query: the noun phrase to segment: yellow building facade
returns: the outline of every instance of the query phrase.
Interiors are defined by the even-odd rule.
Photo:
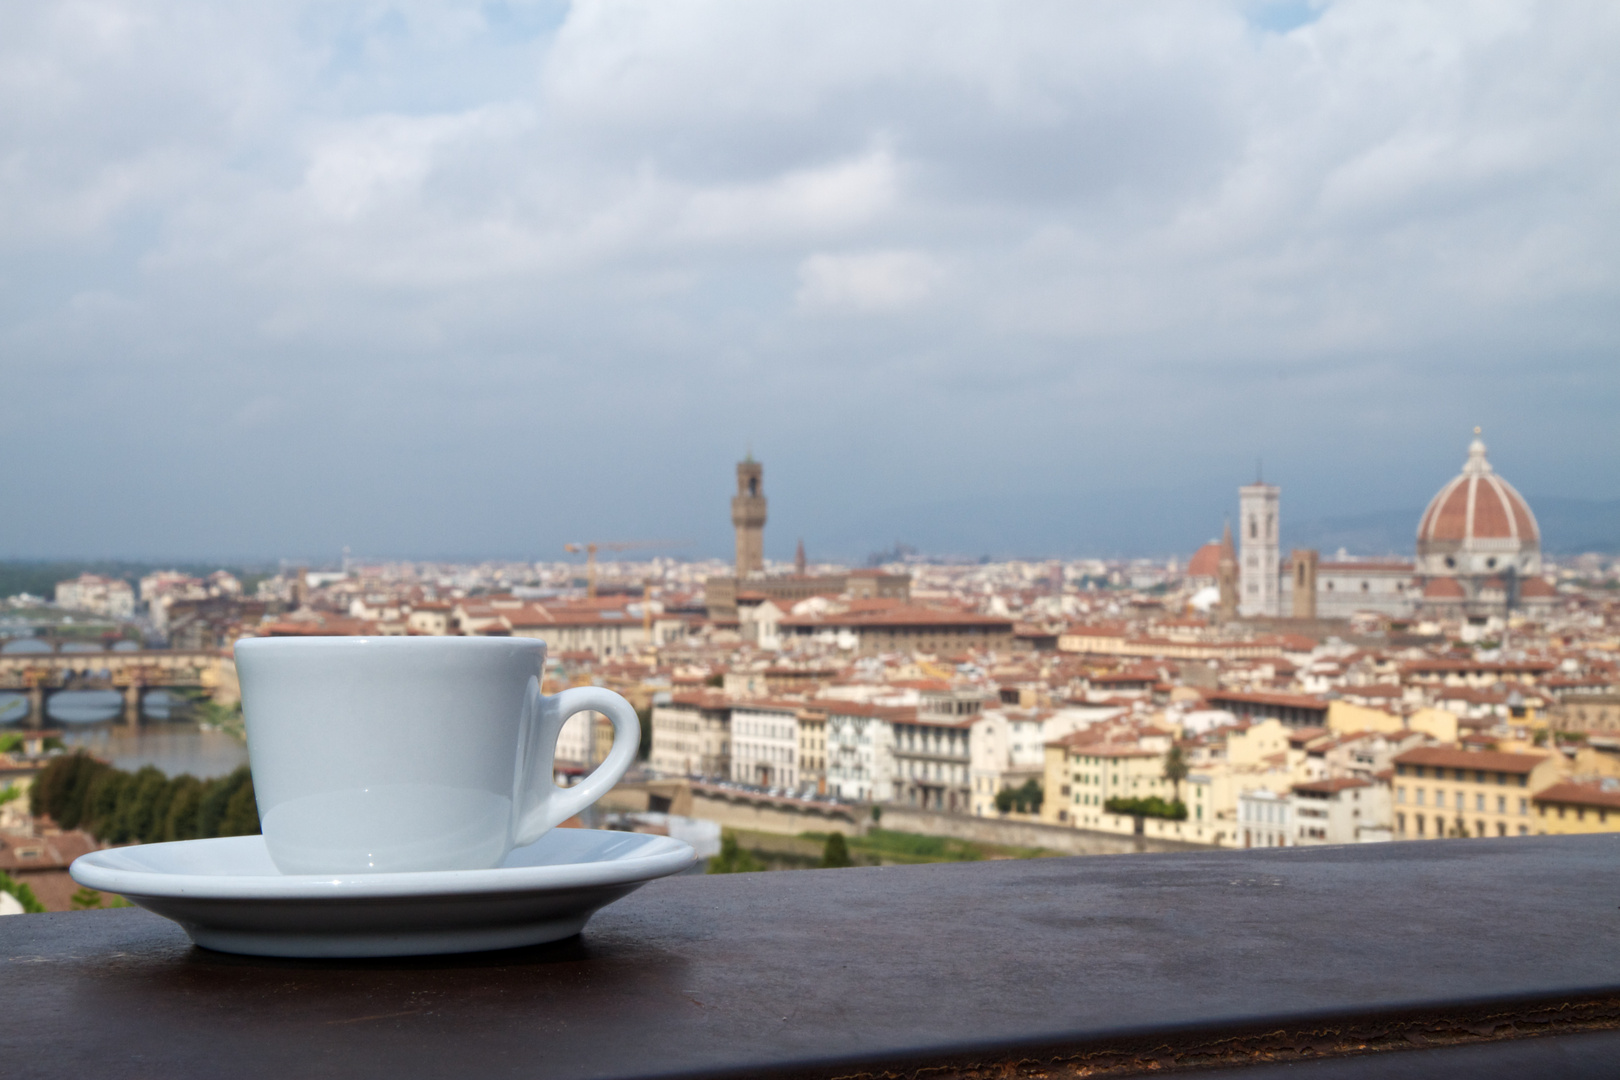
[[[1452,747],[1418,747],[1394,757],[1393,823],[1395,839],[1430,839],[1450,837],[1498,837],[1530,835],[1537,831],[1532,797],[1559,781],[1564,763],[1556,755],[1470,751]]]
[[[1041,815],[1049,823],[1085,827],[1101,826],[1107,800],[1114,798],[1147,798],[1156,796],[1168,801],[1175,797],[1174,785],[1164,777],[1164,752],[1133,746],[1084,741],[1085,731],[1046,745],[1045,793]]]
[[[1611,777],[1577,782],[1569,781],[1553,784],[1532,798],[1537,833],[1551,835],[1579,834],[1620,831],[1620,783]]]

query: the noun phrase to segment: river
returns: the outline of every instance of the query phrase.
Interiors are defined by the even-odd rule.
[[[138,731],[132,731],[121,722],[122,697],[116,690],[63,691],[50,698],[48,725],[62,732],[63,743],[70,748],[83,748],[122,769],[132,771],[151,764],[171,777],[185,773],[204,779],[226,775],[248,761],[246,744],[227,732],[204,729],[193,722],[171,718],[174,702],[165,691],[152,691],[144,697],[144,720]],[[26,699],[19,694],[0,694],[0,731],[22,731],[27,708]]]

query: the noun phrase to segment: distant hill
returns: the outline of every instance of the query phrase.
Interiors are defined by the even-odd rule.
[[[1323,518],[1291,525],[1285,524],[1285,544],[1289,547],[1314,548],[1328,555],[1342,547],[1355,554],[1370,555],[1393,554],[1410,555],[1413,551],[1417,526],[1423,507]],[[1541,528],[1546,553],[1564,555],[1592,552],[1620,552],[1620,500],[1589,500],[1526,495]]]

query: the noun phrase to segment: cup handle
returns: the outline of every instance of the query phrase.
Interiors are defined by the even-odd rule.
[[[635,760],[640,740],[640,723],[634,708],[620,695],[604,688],[591,686],[569,688],[549,697],[540,694],[537,681],[531,682],[531,704],[538,707],[534,732],[549,743],[544,752],[529,759],[539,766],[535,775],[525,778],[528,808],[515,828],[514,845],[522,846],[535,842],[545,833],[597,801],[617,783]],[[573,787],[561,788],[553,782],[551,772],[557,738],[568,719],[586,710],[604,713],[614,725],[613,746],[601,765]]]

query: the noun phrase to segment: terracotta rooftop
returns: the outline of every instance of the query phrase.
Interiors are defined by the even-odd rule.
[[[1554,784],[1534,796],[1535,801],[1545,803],[1556,803],[1578,806],[1588,806],[1609,809],[1620,809],[1620,785],[1611,780],[1577,782],[1571,781]]]
[[[1418,747],[1401,753],[1393,759],[1395,764],[1434,766],[1496,772],[1527,774],[1548,759],[1548,755],[1511,753],[1488,751],[1474,751],[1445,747]]]

